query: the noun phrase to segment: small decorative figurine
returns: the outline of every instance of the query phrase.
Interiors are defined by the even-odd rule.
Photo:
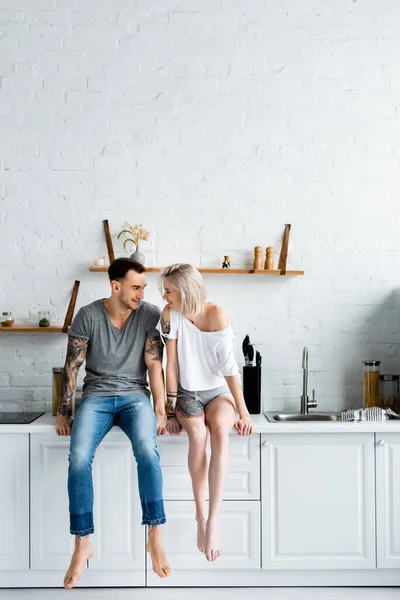
[[[222,265],[222,269],[223,268],[229,269],[231,265],[230,264],[230,260],[229,256],[225,255],[224,258]]]

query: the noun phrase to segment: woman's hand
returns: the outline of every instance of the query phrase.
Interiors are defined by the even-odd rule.
[[[179,435],[183,429],[176,417],[170,417],[172,418],[168,418],[167,425],[167,430],[170,435]]]
[[[157,433],[157,435],[164,435],[166,431],[166,416],[165,412],[163,413],[156,413]]]
[[[250,435],[252,432],[252,425],[250,417],[250,415],[246,415],[242,417],[241,417],[235,422],[234,426],[237,431],[239,435]]]

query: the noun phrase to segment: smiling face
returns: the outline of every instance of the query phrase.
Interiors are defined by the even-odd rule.
[[[145,273],[138,273],[133,270],[129,270],[126,274],[124,278],[122,278],[118,281],[114,279],[111,283],[113,295],[116,295],[120,303],[126,308],[132,310],[136,310],[139,306],[141,301],[144,297],[144,290],[147,284],[146,281]]]
[[[169,280],[166,277],[164,280],[164,291],[163,298],[171,310],[179,311],[181,308],[181,294],[173,286]]]

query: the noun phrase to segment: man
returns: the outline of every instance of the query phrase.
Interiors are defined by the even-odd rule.
[[[56,421],[56,433],[63,436],[71,434],[71,401],[76,388],[78,370],[86,359],[86,365],[82,401],[73,423],[70,446],[68,481],[70,516],[70,533],[76,536],[75,547],[69,568],[64,579],[64,587],[73,588],[80,577],[87,560],[93,556],[94,550],[88,538],[94,532],[92,463],[96,449],[113,425],[118,425],[130,439],[138,470],[139,490],[143,514],[142,523],[149,526],[147,549],[152,559],[153,570],[161,577],[168,577],[171,571],[162,545],[160,524],[165,523],[160,462],[156,441],[156,434],[164,434],[166,425],[164,381],[162,367],[162,346],[156,326],[161,312],[156,306],[143,301],[146,280],[144,266],[126,257],[113,261],[108,270],[111,288],[111,297],[93,302],[79,310],[70,328],[67,354],[61,388],[60,406]],[[154,411],[150,402],[146,376],[147,372],[154,403]]]

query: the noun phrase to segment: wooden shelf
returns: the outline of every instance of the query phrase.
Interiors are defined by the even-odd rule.
[[[280,270],[265,270],[243,269],[237,269],[231,268],[227,269],[217,268],[198,268],[199,273],[218,274],[246,274],[267,275],[290,276],[300,276],[304,275],[304,271],[294,270],[288,270],[282,275]],[[90,272],[108,272],[108,266],[90,266],[89,269]],[[163,269],[159,267],[146,267],[145,265],[146,273],[159,272]]]
[[[10,327],[0,326],[0,333],[64,333],[62,326],[54,326],[44,327],[25,325],[14,325]]]

